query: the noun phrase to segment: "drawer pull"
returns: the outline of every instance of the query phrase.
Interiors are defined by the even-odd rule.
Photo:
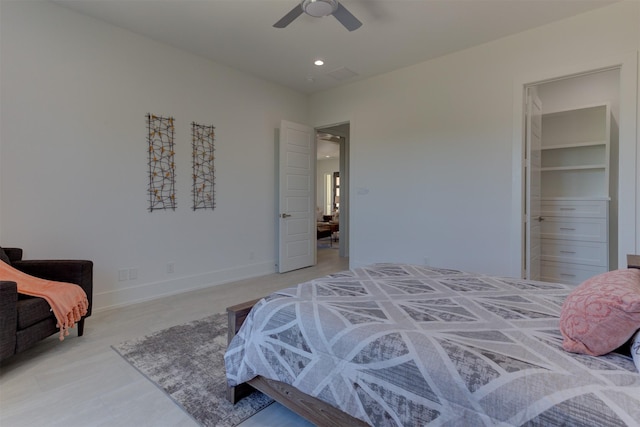
[[[575,231],[575,228],[561,227],[560,226],[560,230],[567,231]]]
[[[560,276],[566,277],[570,277],[575,278],[576,276],[575,274],[561,273],[560,272]]]
[[[573,254],[577,253],[575,251],[571,251],[561,250],[560,253],[567,254]]]
[[[573,208],[560,208],[561,211],[574,211],[577,209]]]

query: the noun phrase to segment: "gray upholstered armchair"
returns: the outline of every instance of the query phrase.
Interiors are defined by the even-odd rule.
[[[57,321],[45,299],[19,294],[17,290],[17,284],[12,281],[0,281],[0,362],[31,347],[43,339],[58,332]],[[83,288],[87,295],[89,304],[87,313],[77,324],[79,337],[83,335],[85,318],[91,315],[93,282],[93,261],[81,260],[22,260],[23,251],[19,248],[0,248],[0,258],[15,268],[30,275],[44,279],[77,284]]]

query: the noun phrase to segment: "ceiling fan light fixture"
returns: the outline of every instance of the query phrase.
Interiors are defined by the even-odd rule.
[[[337,0],[304,0],[302,3],[302,8],[306,14],[315,17],[322,17],[330,15],[337,10],[338,6]]]
[[[359,28],[363,24],[352,14],[337,0],[299,0],[300,2],[284,16],[272,26],[276,28],[284,28],[304,13],[313,17],[325,17],[332,14],[348,31],[353,31]]]

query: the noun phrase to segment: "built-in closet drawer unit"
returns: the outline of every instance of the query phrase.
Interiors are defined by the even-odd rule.
[[[607,271],[609,264],[608,231],[608,201],[603,199],[546,199],[541,201],[541,280],[572,284],[578,284],[590,277]]]
[[[589,278],[607,271],[607,267],[581,264],[564,263],[560,262],[542,261],[541,264],[541,280],[551,282],[555,282],[578,285]]]
[[[605,218],[578,218],[556,217],[544,217],[541,226],[541,238],[578,240],[600,242],[606,241],[607,233],[607,224]]]
[[[541,251],[544,255],[546,260],[557,262],[562,262],[583,264],[606,267],[608,254],[606,245],[599,242],[560,240],[543,239]]]
[[[609,248],[610,233],[609,212],[615,212],[617,187],[615,180],[610,180],[611,169],[614,164],[611,157],[612,139],[615,135],[610,104],[604,102],[591,105],[583,105],[555,111],[545,111],[541,116],[540,213],[535,219],[540,220],[541,251],[540,255],[542,280],[578,284],[590,277],[608,270],[610,262],[616,263],[615,241]]]
[[[607,203],[603,200],[541,200],[541,217],[570,217],[593,218],[607,218]]]

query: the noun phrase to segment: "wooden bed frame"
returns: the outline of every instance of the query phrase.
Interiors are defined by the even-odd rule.
[[[370,425],[314,397],[301,392],[292,386],[281,382],[258,376],[236,387],[227,387],[227,399],[234,404],[239,400],[255,390],[259,390],[304,418],[317,425],[329,425],[339,427],[369,426]],[[228,343],[236,335],[252,308],[260,299],[256,299],[236,305],[227,308],[228,320]],[[627,255],[627,264],[629,268],[640,268],[640,255]]]
[[[233,404],[253,391],[258,390],[269,396],[286,407],[304,418],[317,425],[329,425],[339,427],[349,427],[368,426],[370,425],[312,396],[305,394],[288,384],[258,376],[236,387],[227,387],[227,399]],[[256,299],[227,308],[228,320],[228,343],[235,336],[252,308],[260,299]]]

